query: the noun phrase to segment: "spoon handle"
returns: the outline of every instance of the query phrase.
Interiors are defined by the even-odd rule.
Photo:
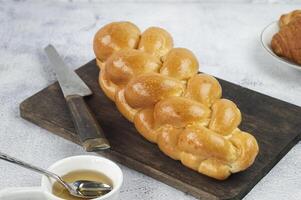
[[[49,176],[55,179],[60,182],[62,182],[61,181],[60,177],[53,173],[38,167],[32,165],[17,159],[1,152],[0,153],[0,159],[16,164],[20,166],[34,171],[40,173],[49,177]]]

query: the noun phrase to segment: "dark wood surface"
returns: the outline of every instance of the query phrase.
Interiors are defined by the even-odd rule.
[[[240,129],[253,133],[258,141],[260,149],[260,153],[252,166],[245,171],[233,175],[228,179],[224,181],[218,181],[200,174],[185,167],[178,161],[173,160],[163,154],[157,147],[140,136],[135,129],[132,123],[128,122],[116,109],[114,103],[109,100],[100,89],[98,85],[98,69],[94,60],[77,70],[79,75],[93,91],[94,95],[85,98],[86,102],[95,115],[106,135],[111,145],[111,150],[106,151],[105,156],[161,181],[182,191],[201,199],[242,199],[262,177],[266,175],[277,162],[299,141],[301,134],[301,108],[296,106],[247,89],[223,80],[219,80],[223,88],[223,96],[236,102],[242,113],[243,119]],[[48,87],[27,99],[20,106],[21,116],[26,119],[64,138],[72,141],[78,143],[73,124],[64,98],[57,82]]]

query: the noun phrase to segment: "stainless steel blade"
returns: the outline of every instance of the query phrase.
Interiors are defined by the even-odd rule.
[[[90,95],[93,93],[92,92],[89,88],[75,72],[68,68],[63,61],[56,50],[52,45],[48,45],[45,49],[45,51],[47,55],[56,74],[59,83],[65,97],[69,96],[70,95],[76,95],[85,96]]]

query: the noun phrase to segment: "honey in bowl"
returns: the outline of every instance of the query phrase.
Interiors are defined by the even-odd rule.
[[[62,176],[62,179],[68,183],[71,183],[78,180],[84,180],[100,182],[113,186],[112,181],[112,180],[102,173],[96,171],[86,170],[76,170],[78,171],[73,171],[66,174]],[[74,197],[76,196],[71,195],[67,189],[63,187],[60,183],[56,182],[53,185],[52,189],[52,193],[56,196],[62,199],[73,200],[82,200],[85,198]]]

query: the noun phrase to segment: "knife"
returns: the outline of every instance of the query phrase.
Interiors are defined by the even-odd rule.
[[[86,104],[83,97],[86,96],[92,95],[92,91],[90,89],[81,79],[76,73],[68,68],[63,61],[56,50],[52,45],[48,45],[45,49],[47,55],[56,74],[59,84],[61,88],[69,109],[75,126],[76,132],[82,145],[86,151],[90,152],[102,150],[110,148],[110,145],[104,134],[104,133],[91,111]]]

